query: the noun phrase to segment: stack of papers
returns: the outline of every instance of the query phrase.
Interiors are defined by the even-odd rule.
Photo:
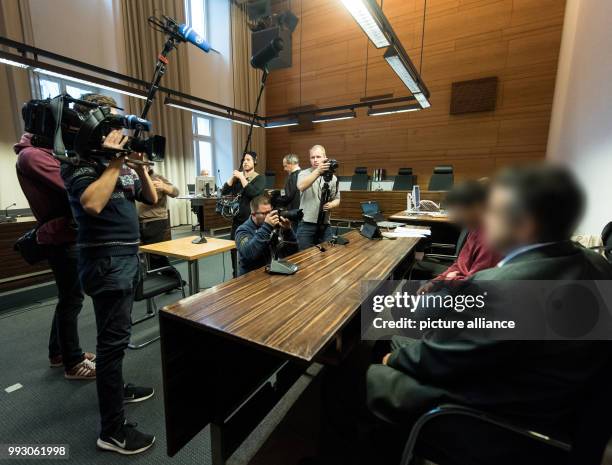
[[[407,237],[412,238],[420,238],[425,237],[431,235],[431,230],[428,228],[418,228],[406,226],[396,228],[392,231],[388,232],[383,232],[382,234],[384,237],[393,238]]]

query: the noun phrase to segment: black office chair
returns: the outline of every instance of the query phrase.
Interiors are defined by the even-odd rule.
[[[431,191],[446,191],[451,189],[454,183],[453,165],[442,165],[435,167],[429,183],[428,190]]]
[[[368,186],[369,178],[366,167],[356,167],[353,175],[351,179],[351,183],[350,188],[351,191],[356,190],[368,190]]]
[[[469,465],[493,463],[487,453],[505,457],[503,461],[494,460],[501,465],[511,464],[540,465],[546,464],[565,465],[600,465],[605,448],[612,434],[612,423],[610,419],[612,412],[612,356],[598,374],[591,379],[577,395],[578,403],[575,410],[575,420],[572,424],[574,430],[556,434],[557,438],[547,432],[543,432],[525,425],[520,425],[479,410],[459,405],[449,404],[440,405],[421,416],[413,426],[406,444],[400,465],[410,465],[414,456],[434,461],[437,465]],[[602,341],[602,350],[610,351],[603,345],[609,343]]]
[[[273,171],[268,171],[266,170],[265,174],[266,180],[266,184],[265,188],[268,189],[273,189],[275,186],[275,172]]]
[[[178,270],[174,267],[170,266],[154,269],[148,269],[148,263],[147,259],[141,256],[140,259],[140,281],[137,287],[134,300],[136,302],[145,300],[147,310],[144,316],[136,320],[132,320],[132,326],[139,324],[157,316],[157,307],[155,301],[155,297],[177,289],[181,290],[183,298],[185,298],[184,282]],[[140,349],[158,340],[161,337],[157,336],[138,344],[134,343],[131,340],[128,347],[134,350]]]
[[[465,227],[460,232],[457,242],[453,249],[451,254],[426,252],[429,250],[450,249],[451,244],[432,243],[427,245],[425,249],[425,253],[422,259],[415,262],[410,270],[409,279],[422,280],[428,280],[433,278],[443,272],[456,260],[464,245],[469,232]]]
[[[400,168],[397,175],[395,177],[393,187],[392,189],[395,191],[407,191],[411,190],[416,183],[416,175],[413,175],[413,171],[412,168]]]
[[[188,195],[195,195],[195,184],[187,184],[188,191]]]
[[[612,222],[610,222],[604,226],[601,235],[602,245],[600,246],[591,247],[592,250],[603,253],[607,260],[612,263]]]

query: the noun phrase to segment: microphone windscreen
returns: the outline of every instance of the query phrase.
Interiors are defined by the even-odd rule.
[[[178,28],[178,32],[181,37],[186,41],[191,43],[207,53],[211,50],[211,45],[191,27],[185,24],[181,24]]]
[[[267,64],[268,62],[277,57],[284,47],[284,41],[279,37],[275,37],[268,45],[252,56],[251,61],[251,65],[255,68],[263,69]]]

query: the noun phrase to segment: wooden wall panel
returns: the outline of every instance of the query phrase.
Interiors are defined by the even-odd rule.
[[[301,156],[303,166],[308,166],[308,148],[317,143],[326,146],[329,156],[340,160],[340,175],[351,175],[356,166],[367,166],[371,170],[384,167],[389,175],[394,175],[399,167],[412,167],[421,185],[427,185],[433,167],[438,164],[454,164],[457,179],[491,175],[498,167],[540,159],[545,155],[565,4],[565,0],[427,0],[422,75],[431,92],[431,108],[424,111],[368,118],[363,108],[354,120],[315,124],[312,131],[290,133],[286,127],[267,131],[267,168],[277,171],[277,185],[283,185],[282,156],[292,151]],[[293,35],[293,67],[272,72],[268,80],[266,102],[268,114],[286,113],[290,107],[312,104],[321,107],[358,101],[361,97],[393,92],[395,97],[410,95],[382,57],[384,50],[376,50],[338,0],[294,0],[289,4],[301,21]],[[424,0],[384,0],[384,11],[417,68],[421,67],[421,48]],[[451,82],[488,77],[499,76],[497,107],[494,112],[449,115]]]

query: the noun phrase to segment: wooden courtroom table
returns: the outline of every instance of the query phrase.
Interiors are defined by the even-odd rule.
[[[190,295],[196,294],[200,289],[198,260],[202,258],[231,250],[235,248],[235,241],[220,239],[212,237],[206,237],[207,242],[198,244],[191,243],[198,236],[190,236],[172,240],[140,246],[140,252],[149,253],[182,259],[188,261],[188,279]]]
[[[431,228],[431,234],[430,239],[432,243],[450,245],[456,243],[460,233],[460,229],[447,215],[441,216],[409,213],[405,209],[395,213],[388,217],[390,221],[402,222],[410,225],[425,226]]]
[[[217,197],[211,197],[189,196],[179,196],[178,199],[183,200],[190,200],[192,211],[197,215],[200,228],[201,235],[203,235],[205,231],[213,232],[218,229],[222,229],[231,228],[232,220],[225,218],[216,212],[216,207]]]
[[[361,202],[372,201],[378,202],[381,212],[386,216],[391,214],[400,210],[405,210],[407,206],[407,195],[410,191],[340,191],[340,197],[341,201],[339,206],[331,211],[332,220],[337,221],[362,221]],[[421,191],[421,199],[431,200],[439,204],[446,197],[446,191]]]
[[[344,236],[350,240],[349,245],[329,247],[323,252],[313,246],[288,258],[300,267],[296,274],[289,276],[267,274],[262,268],[216,286],[164,308],[159,312],[163,374],[167,448],[168,455],[173,456],[207,425],[211,423],[211,441],[213,464],[222,464],[260,422],[312,362],[338,361],[359,337],[360,329],[359,309],[364,299],[361,288],[363,280],[381,280],[401,276],[413,261],[413,250],[419,239],[406,237],[395,240],[368,240],[354,230]]]
[[[20,217],[14,222],[0,223],[0,263],[2,263],[2,267],[0,267],[0,292],[21,288],[39,283],[53,280],[53,276],[46,260],[34,265],[30,265],[23,259],[19,253],[13,250],[13,246],[19,237],[38,225],[34,217]]]

